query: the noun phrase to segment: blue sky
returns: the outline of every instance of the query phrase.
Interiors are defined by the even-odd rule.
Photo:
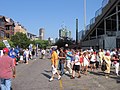
[[[28,32],[32,33],[38,36],[40,27],[41,28],[45,28],[45,39],[47,39],[49,37],[55,38],[58,37],[58,31],[61,27],[62,24],[67,27],[67,29],[71,31],[72,32],[72,36],[75,40],[75,32],[76,26],[75,22],[77,17],[79,21],[79,31],[83,29],[84,29],[84,21],[83,2],[85,0],[0,0],[1,5],[0,6],[0,15],[3,15],[12,18],[14,21],[18,22],[26,28]],[[86,20],[87,24],[89,24],[91,19],[95,16],[95,12],[102,6],[102,1],[104,0],[86,0]]]

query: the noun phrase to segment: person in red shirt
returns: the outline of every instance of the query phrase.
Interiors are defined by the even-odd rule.
[[[80,52],[80,68],[82,72],[84,71],[83,58],[83,52]]]
[[[11,86],[12,77],[13,78],[15,78],[16,74],[15,66],[14,61],[11,57],[8,56],[9,49],[7,48],[3,48],[3,51],[4,55],[0,57],[0,84],[1,90],[10,90]]]

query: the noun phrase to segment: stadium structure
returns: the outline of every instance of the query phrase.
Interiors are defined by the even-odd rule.
[[[82,48],[91,47],[95,48],[96,49],[102,48],[105,49],[120,48],[120,0],[103,0],[102,5],[102,7],[95,12],[95,17],[90,20],[90,24],[86,26],[85,30],[81,31],[83,32],[80,31],[81,35],[80,44]]]

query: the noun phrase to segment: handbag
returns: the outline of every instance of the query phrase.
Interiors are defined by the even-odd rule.
[[[101,68],[102,72],[103,71],[107,70],[107,64],[105,60],[103,60]]]

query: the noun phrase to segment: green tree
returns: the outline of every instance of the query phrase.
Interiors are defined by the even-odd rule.
[[[15,47],[18,46],[21,48],[28,48],[29,44],[31,43],[30,39],[27,38],[26,34],[20,33],[21,32],[17,32],[16,34],[11,37],[11,41],[12,41]]]
[[[3,42],[0,42],[0,49],[3,49],[5,46]]]
[[[47,48],[45,47],[49,46],[48,40],[36,40],[31,43],[37,45],[38,43],[39,48]]]
[[[8,43],[9,43],[11,47],[15,47],[13,42],[9,40],[8,39]]]

